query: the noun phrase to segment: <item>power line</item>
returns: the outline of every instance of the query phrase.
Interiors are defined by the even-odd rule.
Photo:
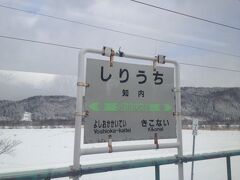
[[[189,66],[194,66],[198,67],[207,68],[213,69],[226,71],[235,72],[239,72],[240,74],[240,70],[237,70],[225,68],[216,67],[212,66],[202,65],[187,63],[180,63],[178,64]]]
[[[174,45],[186,47],[203,51],[212,52],[210,53],[220,54],[224,55],[229,56],[240,58],[240,55],[234,54],[227,52],[225,52],[209,49],[196,46],[187,45],[187,44],[180,43],[169,41],[164,40],[146,36],[144,35],[133,33],[126,32],[100,26],[90,24],[81,22],[79,21],[71,20],[66,18],[49,15],[41,13],[39,13],[27,10],[7,6],[0,4],[0,7],[13,10],[27,13],[41,16],[49,18],[58,20],[72,23],[90,27],[94,28],[108,31],[116,33],[118,33],[130,36],[146,39],[160,42]]]
[[[22,41],[30,43],[34,43],[47,45],[60,47],[64,48],[68,48],[78,50],[83,49],[82,47],[72,46],[56,43],[54,43],[42,41],[33,40],[29,39],[16,37],[0,35],[0,38],[4,38],[6,39]],[[197,67],[213,69],[225,71],[234,72],[240,73],[240,70],[229,69],[227,68],[223,68],[211,66],[202,65],[187,63],[180,62],[179,64],[189,66],[193,66]]]
[[[21,41],[32,43],[36,43],[41,44],[54,46],[66,48],[74,49],[81,50],[79,49],[83,49],[75,46],[70,46],[62,44],[47,42],[34,40],[23,38],[8,36],[0,35],[0,38],[2,38]]]
[[[200,18],[202,17],[197,17],[192,15],[179,12],[165,8],[158,6],[146,3],[141,1],[135,0],[129,0],[135,3],[141,4],[147,6],[158,9],[172,13],[183,16],[194,19],[201,21],[202,21],[213,24],[220,26],[221,26],[232,29],[240,31],[240,28],[238,27],[236,27],[228,25],[214,21],[208,19]]]

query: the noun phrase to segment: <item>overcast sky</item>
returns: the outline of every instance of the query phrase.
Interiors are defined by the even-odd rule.
[[[89,24],[149,37],[156,39],[205,48],[240,56],[240,31],[204,22],[135,3],[128,0],[115,1],[110,0],[22,0],[0,0],[0,5],[8,6],[35,12],[64,18]],[[115,49],[121,48],[124,52],[148,56],[154,56],[158,54],[165,54],[167,58],[175,60],[181,63],[188,63],[240,70],[240,57],[225,55],[172,44],[99,29],[79,24],[67,22],[37,15],[17,11],[0,7],[0,35],[16,37],[80,47],[85,48],[95,48],[100,49],[104,46],[109,46]],[[35,95],[47,95],[62,94],[75,96],[75,91],[77,67],[78,50],[13,40],[0,38],[0,99],[20,99]],[[190,0],[153,0],[145,2],[184,13],[240,28],[240,0],[204,0],[200,1]],[[181,65],[181,86],[210,87],[240,87],[240,73],[213,69]]]

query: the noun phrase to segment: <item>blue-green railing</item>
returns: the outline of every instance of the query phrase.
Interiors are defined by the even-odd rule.
[[[32,180],[43,179],[48,180],[53,178],[68,177],[78,176],[90,174],[103,172],[120,170],[145,167],[155,166],[156,175],[155,177],[159,179],[160,177],[159,166],[163,165],[172,164],[185,163],[195,161],[214,159],[221,158],[226,158],[227,170],[227,176],[228,180],[231,180],[231,156],[240,156],[240,150],[233,150],[231,151],[226,151],[198,154],[194,155],[196,156],[188,155],[182,157],[172,156],[167,157],[153,158],[134,160],[115,162],[98,164],[86,165],[82,165],[80,169],[76,171],[69,167],[58,168],[50,169],[37,170],[18,172],[4,173],[0,173],[0,180]]]

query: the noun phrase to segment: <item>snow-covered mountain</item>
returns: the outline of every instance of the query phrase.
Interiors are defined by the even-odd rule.
[[[240,124],[240,88],[204,88],[186,87],[182,87],[182,112],[185,119],[185,124],[191,123],[188,121],[193,118],[197,118],[201,120],[207,124],[224,124],[228,123],[233,124]],[[62,96],[35,96],[19,101],[14,101],[0,100],[0,121],[19,121],[24,113],[24,112],[28,112],[32,113],[32,120],[35,121],[59,121],[57,120],[66,121],[70,120],[73,121],[74,117],[76,99],[74,97]]]
[[[0,120],[15,121],[19,121],[24,113],[24,112],[28,112],[32,113],[32,120],[34,121],[47,120],[69,120],[74,119],[75,106],[76,100],[75,102],[75,98],[66,96],[35,96],[19,101],[5,101],[7,100],[0,101]]]
[[[182,112],[184,116],[198,118],[208,122],[208,124],[221,124],[221,122],[227,122],[232,124],[236,124],[236,123],[240,124],[240,88],[197,88],[183,87],[182,90]]]

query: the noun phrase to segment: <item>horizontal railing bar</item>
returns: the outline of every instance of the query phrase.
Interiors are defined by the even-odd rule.
[[[156,145],[152,143],[150,144],[145,144],[131,145],[113,146],[112,148],[112,152],[117,152],[132,151],[147,150],[151,150],[156,149]],[[91,148],[82,148],[81,151],[81,155],[97,154],[104,153],[108,153],[109,151],[109,147],[107,146],[103,147]],[[177,143],[168,143],[160,144],[158,145],[158,149],[171,148],[177,148],[179,145],[179,143],[175,142]]]
[[[69,167],[64,167],[60,168],[48,169],[38,170],[34,170],[18,172],[3,173],[0,173],[0,180],[34,180],[50,178],[55,178],[64,177],[75,176],[81,173],[79,172],[81,171],[74,171]]]
[[[178,162],[177,158],[174,156],[172,156],[170,157],[153,158],[149,159],[133,160],[116,162],[100,164],[88,165],[82,166],[81,170],[81,174],[83,175],[95,173],[99,173],[109,171],[123,170],[137,168],[147,167],[151,166],[169,164],[173,164]]]
[[[212,159],[223,158],[229,156],[239,156],[240,154],[240,150],[233,150],[229,151],[224,151],[216,152],[208,153],[198,154],[193,157],[192,155],[187,155],[183,157],[182,156],[182,161],[185,162],[197,161],[204,160]]]
[[[240,156],[240,150],[232,150],[230,151],[225,151],[215,152],[209,153],[197,154],[193,157],[192,155],[188,155],[181,157],[174,156],[164,157],[153,158],[134,160],[128,160],[116,162],[107,163],[93,164],[85,165],[81,165],[81,167],[78,171],[74,170],[70,167],[56,168],[52,169],[36,170],[20,172],[6,173],[0,173],[0,180],[28,180],[32,179],[37,180],[35,179],[54,178],[65,177],[83,175],[103,172],[128,169],[146,167],[160,165],[175,164],[183,162],[185,163],[187,162],[204,160],[220,158],[228,157],[233,156]]]
[[[240,155],[240,150],[235,150],[233,151],[228,151],[216,152],[210,153],[198,154],[193,157],[192,155],[187,155],[182,157],[172,156],[166,157],[150,158],[146,159],[134,160],[115,162],[98,164],[94,164],[82,166],[81,175],[87,174],[98,173],[102,172],[120,170],[145,167],[159,165],[176,164],[180,162],[188,162],[204,160],[211,159],[222,158],[228,156],[235,156]]]

